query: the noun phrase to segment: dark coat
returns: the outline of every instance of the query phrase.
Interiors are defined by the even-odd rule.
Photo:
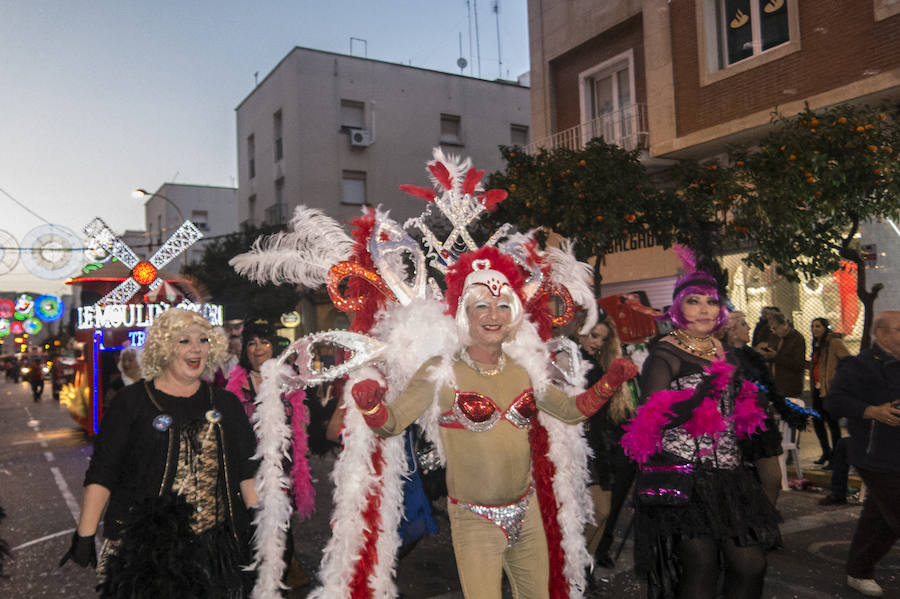
[[[131,508],[143,500],[155,497],[171,487],[175,475],[179,444],[175,430],[179,425],[179,414],[173,410],[175,424],[166,431],[157,431],[152,422],[161,412],[151,403],[142,380],[122,389],[113,400],[100,425],[100,431],[94,443],[94,452],[83,484],[98,484],[110,490],[111,494],[104,519],[104,536],[118,539]],[[249,540],[249,516],[240,493],[239,482],[254,477],[258,462],[252,460],[256,445],[255,436],[240,402],[235,395],[223,389],[214,387],[212,403],[222,416],[218,429],[220,452],[220,468],[224,468],[233,515],[232,528],[244,545]],[[209,385],[203,382],[199,395],[208,402]]]
[[[848,446],[848,461],[856,467],[876,472],[900,473],[900,427],[892,427],[873,419],[863,419],[866,407],[879,405],[900,399],[900,361],[892,357],[876,344],[872,348],[861,351],[859,355],[846,358],[840,362],[828,393],[824,400],[824,408],[836,418],[846,417],[850,440]]]
[[[792,328],[782,339],[774,357],[770,359],[773,366],[773,376],[777,390],[787,397],[798,397],[803,393],[804,374],[806,366],[806,342],[801,333]]]

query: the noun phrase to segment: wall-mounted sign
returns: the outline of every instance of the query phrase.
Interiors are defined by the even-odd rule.
[[[296,311],[293,311],[282,314],[280,318],[281,324],[286,328],[294,328],[298,326],[301,322],[301,318],[300,314]]]
[[[109,329],[123,327],[133,327],[146,328],[152,325],[155,317],[174,306],[164,302],[154,304],[116,304],[104,306],[95,305],[79,307],[77,311],[77,329]],[[222,326],[224,321],[223,316],[223,306],[215,304],[202,304],[184,301],[173,307],[191,310],[200,313],[214,326]]]

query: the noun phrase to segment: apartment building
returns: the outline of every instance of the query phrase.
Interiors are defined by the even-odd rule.
[[[363,58],[298,47],[292,49],[237,107],[238,175],[238,217],[241,225],[280,224],[287,222],[298,204],[319,208],[338,220],[347,221],[359,215],[363,206],[383,204],[399,222],[422,211],[421,202],[397,190],[398,184],[427,184],[425,168],[433,147],[439,145],[448,153],[470,156],[478,167],[490,171],[503,168],[498,145],[526,145],[530,139],[529,88],[511,81],[490,81]]]
[[[806,102],[814,109],[848,102],[873,103],[900,95],[900,3],[895,0],[848,0],[836,3],[812,0],[529,0],[529,28],[531,55],[532,131],[535,147],[578,146],[598,134],[629,149],[639,148],[645,165],[652,170],[682,159],[703,159],[721,155],[730,144],[751,144],[766,133],[774,110],[788,116],[800,112]],[[798,315],[798,330],[809,318],[840,310],[825,301],[834,283],[826,280],[796,286],[769,272],[754,271],[743,266],[737,256],[728,260],[735,303],[754,317],[760,305],[779,304]],[[603,263],[604,294],[644,288],[656,308],[667,304],[679,260],[646,240],[641,243],[627,243]],[[897,255],[900,232],[888,223],[872,223],[863,231],[877,241],[881,267],[868,273],[869,282],[884,280],[897,298],[898,264],[890,262],[891,250]]]

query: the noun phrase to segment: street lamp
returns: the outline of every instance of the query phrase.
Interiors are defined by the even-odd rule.
[[[136,199],[141,199],[145,198],[150,199],[153,197],[158,197],[166,201],[174,208],[182,222],[186,221],[178,205],[169,198],[164,195],[157,193],[151,193],[142,188],[137,188],[132,193],[132,197]]]
[[[181,224],[186,221],[178,205],[172,200],[163,194],[157,193],[151,193],[142,188],[136,188],[131,194],[133,198],[138,199],[148,198],[148,200],[157,197],[162,199],[172,206],[178,215]],[[187,251],[183,255],[183,266],[187,264]],[[166,230],[168,230],[168,223],[166,223]],[[151,236],[150,242],[152,245],[153,241]],[[160,234],[163,233],[161,229]]]

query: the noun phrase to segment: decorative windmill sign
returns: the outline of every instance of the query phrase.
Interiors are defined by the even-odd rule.
[[[124,304],[145,285],[151,290],[158,288],[164,281],[158,277],[159,270],[204,236],[190,220],[184,222],[166,242],[147,260],[141,260],[129,246],[119,239],[102,219],[96,218],[83,228],[86,235],[98,246],[107,251],[131,270],[130,276],[99,300],[95,305]]]

